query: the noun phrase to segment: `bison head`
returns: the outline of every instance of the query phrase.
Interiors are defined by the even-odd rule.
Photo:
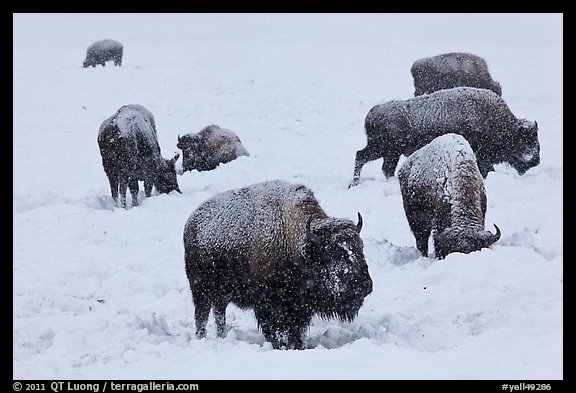
[[[312,270],[308,284],[315,296],[315,307],[320,316],[324,318],[338,318],[344,321],[350,321],[354,319],[363,303],[364,298],[372,292],[372,280],[369,274],[363,251],[363,244],[359,235],[362,225],[362,216],[358,213],[359,221],[356,225],[349,220],[332,218],[319,219],[312,225],[312,217],[308,220],[306,228],[306,240],[303,255],[309,260]]]
[[[154,185],[159,193],[168,193],[174,190],[181,194],[181,192],[178,185],[175,164],[179,156],[178,152],[173,158],[169,159],[165,159],[161,158],[158,167],[157,175],[154,181]]]
[[[468,253],[489,247],[497,241],[501,235],[500,229],[494,224],[496,231],[495,235],[485,230],[474,228],[452,227],[434,235],[434,245],[437,259],[443,259],[449,254],[455,252]]]
[[[509,162],[512,167],[516,169],[519,174],[522,175],[529,169],[540,164],[540,147],[538,137],[538,125],[536,121],[530,121],[522,119],[519,124],[516,136],[510,141],[515,145],[511,147],[511,157],[509,158]]]
[[[177,147],[182,150],[183,155],[182,160],[182,168],[184,172],[193,170],[201,167],[200,163],[201,141],[198,135],[187,134],[181,137],[179,134],[178,138]]]

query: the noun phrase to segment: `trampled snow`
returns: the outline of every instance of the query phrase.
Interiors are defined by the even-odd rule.
[[[563,18],[556,14],[14,14],[13,51],[13,377],[17,379],[563,379]],[[228,337],[217,339],[213,317],[209,320],[206,339],[195,338],[194,310],[184,267],[182,232],[188,216],[202,202],[220,192],[275,178],[309,186],[328,215],[357,221],[357,212],[362,213],[364,252],[375,287],[353,322],[314,318],[306,337],[306,351],[274,350],[258,330],[253,312],[229,306],[227,312]],[[488,203],[486,223],[498,223],[503,237],[490,248],[468,254],[451,254],[441,261],[419,255],[404,213],[397,176],[385,180],[379,159],[365,165],[359,185],[350,189],[355,153],[366,145],[364,117],[375,104],[412,97],[414,89],[409,68],[416,59],[454,51],[471,52],[486,59],[492,77],[502,85],[502,97],[517,117],[538,121],[542,162],[521,176],[503,163],[484,180]],[[114,207],[96,141],[100,123],[125,104],[141,104],[153,113],[163,157],[173,157],[179,133],[213,124],[235,131],[250,154],[206,172],[186,172],[178,178],[181,192],[145,197],[141,184],[140,207],[125,209]],[[118,40],[125,46],[122,66],[81,67],[88,45],[104,37]]]

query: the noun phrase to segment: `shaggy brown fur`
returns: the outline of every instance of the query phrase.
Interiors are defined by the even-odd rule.
[[[270,181],[218,194],[200,205],[188,218],[183,233],[186,272],[190,283],[195,309],[196,333],[199,338],[205,337],[207,320],[210,310],[214,311],[218,336],[226,336],[225,311],[228,304],[233,303],[240,307],[253,309],[259,326],[267,340],[276,348],[301,349],[305,347],[303,337],[313,315],[344,320],[354,319],[367,295],[372,291],[372,283],[364,257],[362,240],[359,235],[361,224],[356,225],[350,220],[328,217],[319,205],[312,192],[303,185],[294,185],[281,181]]]
[[[431,231],[434,230],[434,246],[437,258],[445,258],[449,253],[456,252],[469,253],[489,246],[499,239],[500,233],[497,227],[496,236],[484,229],[484,221],[486,210],[486,195],[483,181],[470,145],[461,135],[451,133],[436,138],[431,142],[410,155],[403,164],[398,175],[405,213],[416,240],[417,247],[423,256],[428,256],[428,241]]]

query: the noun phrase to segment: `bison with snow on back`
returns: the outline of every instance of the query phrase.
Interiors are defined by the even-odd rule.
[[[408,157],[399,170],[398,175],[403,203],[410,228],[415,237],[417,248],[424,256],[428,256],[428,240],[432,230],[434,231],[433,239],[436,257],[442,259],[452,252],[470,253],[490,246],[500,238],[500,230],[494,223],[496,234],[484,230],[484,223],[487,203],[484,185],[473,151],[469,144],[461,135],[450,133],[438,137]]]
[[[277,349],[304,349],[303,339],[313,315],[350,321],[355,318],[365,298],[372,290],[372,282],[363,253],[363,245],[360,235],[363,220],[358,212],[358,224],[347,219],[330,217],[323,211],[311,190],[302,185],[295,185],[282,181],[268,181],[218,194],[201,204],[188,218],[183,233],[186,272],[190,284],[195,310],[196,335],[200,338],[205,337],[209,312],[213,309],[218,337],[226,336],[225,310],[228,304],[232,303],[240,307],[253,309],[259,326],[267,340]]]
[[[158,142],[154,118],[148,110],[140,105],[124,105],[114,115],[103,121],[100,127],[97,139],[102,159],[102,164],[109,181],[112,196],[117,203],[119,192],[121,206],[126,208],[126,189],[130,188],[133,207],[138,205],[139,180],[144,181],[144,188],[146,197],[150,197],[153,185],[159,193],[168,193],[174,190],[180,193],[176,177],[175,163],[178,158],[179,154],[170,159],[164,159],[161,155],[160,147]]]
[[[500,96],[502,95],[501,87],[499,83],[493,80],[489,73],[486,61],[482,58],[476,55],[468,53],[457,53],[447,53],[431,57],[422,58],[414,62],[411,68],[411,73],[413,77],[415,89],[414,95],[417,96],[424,94],[428,94],[443,89],[447,89],[455,87],[465,86],[488,89]]]
[[[465,137],[474,151],[481,174],[485,178],[495,165],[504,162],[509,163],[520,175],[540,163],[540,147],[538,137],[538,126],[536,122],[517,118],[511,111],[503,99],[490,90],[467,87],[458,87],[404,100],[394,100],[374,106],[368,113],[365,120],[365,129],[367,137],[367,146],[361,150],[357,151],[353,179],[350,186],[358,185],[362,168],[367,162],[383,158],[382,171],[386,177],[393,177],[401,154],[407,156],[431,141],[436,137],[448,133],[458,133]]]
[[[113,61],[115,66],[121,66],[123,53],[123,45],[117,41],[109,39],[106,39],[95,42],[88,47],[85,59],[83,62],[83,67],[93,66],[94,67],[99,64],[105,66],[105,61]]]
[[[220,127],[216,125],[211,125],[206,127],[196,134],[187,134],[183,136],[178,136],[177,147],[182,150],[183,154],[182,161],[183,171],[191,171],[195,169],[198,171],[207,171],[215,169],[220,163],[227,163],[241,156],[249,156],[249,154],[242,144],[239,137],[231,131]]]

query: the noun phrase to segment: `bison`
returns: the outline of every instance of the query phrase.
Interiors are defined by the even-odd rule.
[[[191,171],[195,169],[198,171],[207,171],[215,169],[220,163],[227,163],[241,156],[249,156],[249,154],[242,144],[239,137],[231,131],[220,127],[216,125],[210,125],[195,134],[187,134],[183,136],[178,136],[177,147],[183,151],[182,161],[183,171]]]
[[[123,53],[123,45],[117,41],[109,39],[106,39],[95,42],[88,47],[85,60],[83,62],[83,67],[93,66],[94,67],[99,64],[105,67],[105,62],[112,60],[115,66],[121,66]]]
[[[489,73],[486,61],[482,58],[476,55],[468,53],[446,53],[437,56],[422,58],[414,62],[411,68],[411,73],[413,77],[415,89],[414,95],[417,96],[424,94],[428,94],[443,89],[464,86],[489,89],[496,93],[500,97],[502,94],[501,87],[499,83],[493,80]]]
[[[304,186],[273,180],[217,194],[200,205],[188,218],[183,233],[186,272],[189,281],[195,308],[196,335],[200,338],[205,337],[209,312],[213,309],[218,337],[226,336],[225,309],[230,302],[244,309],[253,308],[260,329],[275,349],[303,349],[305,332],[313,316],[351,321],[355,318],[365,298],[372,290],[372,282],[363,252],[363,244],[359,235],[362,225],[362,218],[359,212],[357,225],[347,219],[330,217],[323,211],[311,190]]]
[[[438,136],[448,133],[458,133],[465,137],[474,150],[481,174],[485,178],[489,172],[494,170],[493,165],[507,161],[520,175],[540,163],[540,151],[537,122],[516,118],[503,99],[490,90],[467,87],[458,87],[404,100],[394,100],[374,106],[368,113],[365,119],[365,127],[367,138],[367,146],[357,152],[353,177],[350,187],[358,184],[362,168],[367,162],[383,158],[382,171],[386,177],[393,177],[399,159],[402,154],[408,156]]]
[[[438,137],[409,156],[399,169],[398,175],[403,204],[410,228],[415,237],[417,248],[423,256],[428,257],[428,240],[432,230],[436,257],[442,259],[452,252],[470,253],[490,246],[500,238],[501,232],[495,224],[496,235],[483,229],[487,204],[485,189],[473,150],[465,138],[458,134],[449,133]]]
[[[103,121],[100,127],[97,140],[102,158],[102,164],[109,181],[112,197],[117,203],[119,191],[121,207],[126,207],[126,189],[130,188],[132,199],[132,206],[138,206],[139,179],[143,181],[146,197],[150,197],[153,185],[159,193],[168,193],[174,190],[181,193],[177,182],[175,163],[178,158],[179,154],[170,159],[164,159],[161,155],[160,147],[158,142],[154,118],[148,110],[140,105],[123,105],[114,115]]]

